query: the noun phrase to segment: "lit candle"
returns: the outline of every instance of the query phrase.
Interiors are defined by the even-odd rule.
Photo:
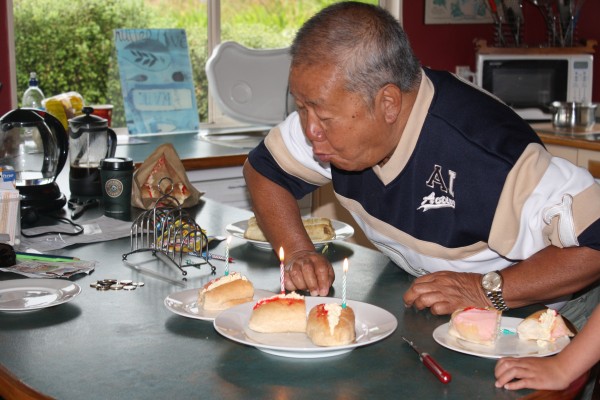
[[[348,266],[348,260],[346,257],[343,262],[343,267],[342,296],[342,308],[346,308],[346,286]]]
[[[233,237],[229,235],[227,238],[226,243],[225,262],[225,270],[224,274],[226,277],[229,273],[229,246],[232,238]]]
[[[280,275],[281,293],[284,294],[285,292],[284,273],[284,251],[282,247],[281,246],[279,250],[280,266]]]

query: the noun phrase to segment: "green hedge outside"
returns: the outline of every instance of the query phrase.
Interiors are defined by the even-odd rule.
[[[113,126],[125,126],[125,122],[119,74],[114,51],[113,30],[124,28],[180,28],[186,30],[194,78],[200,121],[206,121],[208,112],[207,93],[208,86],[204,68],[207,58],[207,18],[206,1],[194,0],[73,0],[69,1],[43,0],[14,0],[15,47],[16,51],[17,91],[20,98],[28,85],[30,71],[37,73],[41,88],[47,97],[70,91],[80,92],[87,104],[100,104],[109,103],[114,105]],[[327,5],[336,1],[328,0],[221,0],[221,40],[233,40],[252,48],[281,48],[290,44],[296,31],[306,19]],[[376,0],[366,1],[377,4]]]

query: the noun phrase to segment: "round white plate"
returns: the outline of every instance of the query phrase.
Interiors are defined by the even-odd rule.
[[[239,343],[255,347],[264,352],[278,356],[294,358],[316,358],[329,357],[347,353],[358,347],[363,346],[382,340],[392,334],[397,329],[397,320],[394,315],[379,307],[365,303],[347,300],[347,305],[353,309],[356,319],[355,327],[356,331],[356,339],[354,343],[342,346],[322,347],[313,344],[305,333],[258,333],[248,328],[248,324],[254,303],[243,304],[224,311],[214,321],[215,329],[222,335],[231,340]],[[315,306],[321,303],[330,303],[334,302],[341,303],[341,299],[324,297],[305,297],[307,313]]]
[[[170,295],[165,298],[164,303],[168,310],[174,313],[185,317],[203,320],[212,321],[223,311],[209,310],[204,310],[198,307],[197,303],[199,288],[194,288],[170,294]],[[254,300],[255,301],[265,297],[269,297],[275,295],[275,293],[259,289],[255,289]]]
[[[0,311],[30,311],[49,307],[65,303],[71,300],[81,292],[81,287],[75,283],[61,279],[46,279],[31,278],[27,279],[21,279],[4,281],[0,281]]]
[[[552,343],[550,341],[545,347],[538,346],[537,341],[531,340],[523,340],[519,339],[516,329],[518,325],[523,319],[510,317],[501,317],[501,332],[495,346],[486,346],[468,342],[448,334],[449,323],[444,324],[436,328],[433,333],[433,337],[439,344],[452,350],[480,357],[496,359],[504,357],[542,357],[552,355],[561,351],[571,340],[567,337],[561,338]]]
[[[268,242],[260,241],[248,239],[244,237],[244,233],[248,227],[247,220],[240,221],[230,224],[226,227],[226,231],[233,236],[246,241],[255,247],[262,250],[272,250],[272,245]],[[345,240],[353,236],[354,232],[354,228],[350,225],[340,221],[335,220],[331,220],[335,233],[334,239],[325,241],[317,241],[313,242],[317,250],[322,249],[327,244],[335,240]]]

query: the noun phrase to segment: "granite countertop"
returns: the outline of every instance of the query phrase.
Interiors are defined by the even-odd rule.
[[[535,123],[531,124],[532,128],[536,131],[545,144],[552,144],[589,150],[600,151],[600,123],[597,123],[589,129],[574,128],[570,129],[562,129],[554,128],[550,122],[545,123]]]
[[[238,166],[243,165],[250,150],[260,143],[268,131],[267,127],[256,127],[223,132],[215,130],[202,130],[198,132],[150,135],[129,135],[116,129],[118,140],[116,157],[131,157],[138,166],[160,145],[166,143],[172,143],[186,170],[194,170]]]

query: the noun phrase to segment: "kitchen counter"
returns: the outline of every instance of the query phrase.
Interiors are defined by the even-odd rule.
[[[238,166],[242,166],[247,157],[247,153],[259,143],[268,131],[268,127],[245,127],[229,131],[203,130],[199,132],[153,135],[131,135],[118,133],[118,144],[116,152],[116,157],[131,157],[138,166],[161,144],[170,143],[174,146],[186,170],[194,170]]]
[[[119,134],[116,156],[132,158],[136,164],[140,164],[160,145],[166,143],[173,144],[187,171],[194,170],[238,166],[243,165],[250,150],[258,144],[268,131],[268,127],[245,127],[231,131],[220,132],[214,129],[210,130],[202,130],[198,133],[192,133],[130,136],[126,134]],[[592,129],[585,130],[577,129],[556,129],[549,123],[531,123],[532,128],[536,131],[545,144],[555,145],[594,151],[600,151],[600,124],[596,124]]]
[[[590,129],[572,128],[574,129],[558,129],[553,127],[551,123],[535,123],[531,125],[545,144],[551,144],[595,151],[600,151],[600,124],[596,124]]]

